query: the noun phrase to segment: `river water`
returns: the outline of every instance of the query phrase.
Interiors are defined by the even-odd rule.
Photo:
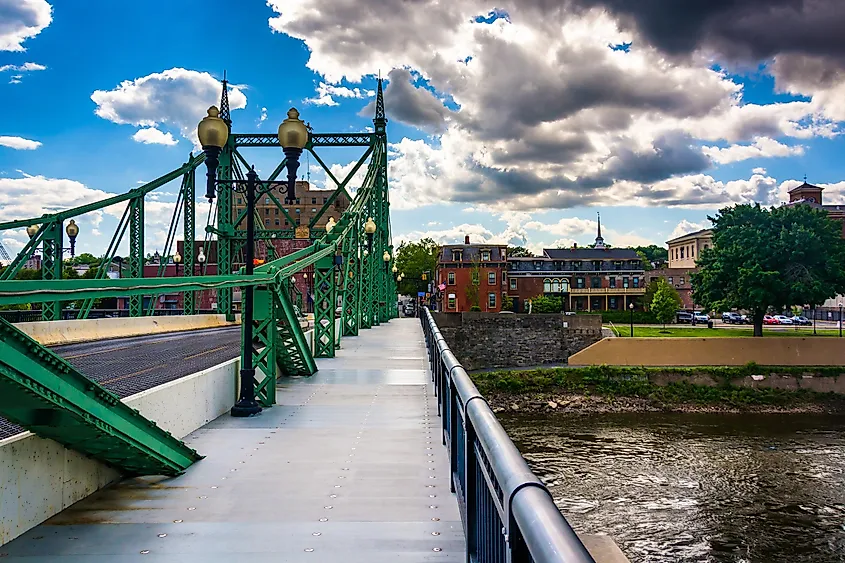
[[[547,484],[566,517],[577,531],[610,534],[632,562],[716,562],[720,563],[829,562],[845,561],[845,417],[802,415],[648,414],[553,416],[499,415],[504,426],[535,472]]]

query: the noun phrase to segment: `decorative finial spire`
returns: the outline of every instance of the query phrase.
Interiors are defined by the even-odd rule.
[[[377,132],[384,131],[387,121],[385,114],[383,87],[380,71],[378,80],[377,89],[376,101],[375,116],[373,121]]]
[[[226,76],[226,72],[224,69],[224,77],[222,83],[222,89],[220,105],[220,118],[224,120],[231,129],[231,124],[230,107],[228,97],[228,82]]]
[[[597,212],[598,224],[598,230],[597,235],[598,233],[598,238],[601,239],[602,237],[601,232],[600,213],[601,212]]]
[[[803,179],[804,179],[804,183],[807,183],[807,176],[805,173]]]

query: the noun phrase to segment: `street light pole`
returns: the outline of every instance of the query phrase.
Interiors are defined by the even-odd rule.
[[[841,339],[842,335],[842,315],[843,305],[841,302],[838,304],[839,310],[839,318],[838,322],[839,326],[839,336]]]
[[[633,302],[629,304],[630,316],[630,336],[633,337],[634,335],[633,320],[634,304]]]

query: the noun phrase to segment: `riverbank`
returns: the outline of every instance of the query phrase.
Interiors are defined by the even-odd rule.
[[[473,373],[472,378],[495,412],[562,413],[696,412],[813,413],[845,414],[845,371],[837,367],[765,367],[749,364],[737,367],[663,368],[601,366],[578,368],[557,368],[516,371],[497,371]]]

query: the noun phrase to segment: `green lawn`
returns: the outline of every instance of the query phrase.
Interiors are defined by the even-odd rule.
[[[648,327],[634,326],[634,337],[752,337],[752,327],[734,328],[720,328],[708,329],[704,327],[679,327],[669,325],[664,329],[659,326]],[[813,336],[813,327],[789,328],[782,328],[772,329],[763,327],[763,337],[780,337]],[[839,336],[839,329],[817,329],[817,336],[835,337]],[[630,328],[626,326],[614,325],[618,335],[624,337],[630,337]]]

